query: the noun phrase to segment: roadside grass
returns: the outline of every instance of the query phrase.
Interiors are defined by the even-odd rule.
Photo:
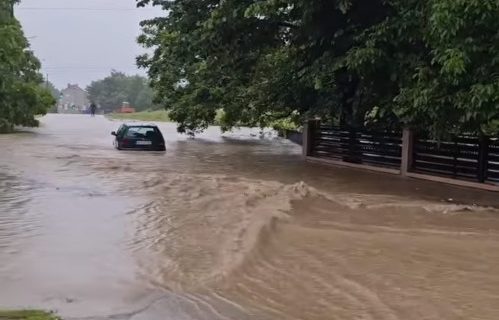
[[[164,110],[156,110],[152,111],[144,111],[133,113],[111,113],[106,115],[109,119],[118,120],[132,120],[141,121],[164,122],[172,122],[169,116],[168,111]],[[215,118],[214,125],[221,125],[222,122],[223,112],[222,110],[218,110]]]
[[[62,320],[56,316],[52,313],[36,310],[11,310],[13,311],[0,310],[0,320]]]
[[[168,112],[164,110],[156,110],[154,111],[145,111],[133,113],[113,113],[106,115],[108,118],[116,120],[132,120],[140,121],[163,122],[169,122],[171,121],[168,115]]]
[[[153,111],[144,111],[133,113],[111,113],[106,115],[109,119],[118,120],[147,121],[152,122],[172,122],[169,116],[168,111],[164,110],[155,110]],[[269,124],[269,127],[271,128],[284,135],[286,131],[299,131],[301,128],[295,124],[295,122],[290,118],[283,118],[285,119],[276,120]],[[217,110],[215,118],[212,125],[219,126],[223,127],[225,114],[223,109]],[[243,123],[241,126],[245,126]]]

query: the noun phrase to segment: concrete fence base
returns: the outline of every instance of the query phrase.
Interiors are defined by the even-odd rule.
[[[351,163],[338,160],[334,160],[318,158],[307,156],[306,159],[307,162],[324,164],[337,166],[344,167],[359,169],[390,174],[397,175],[401,174],[400,170],[393,169],[373,166],[360,164]]]

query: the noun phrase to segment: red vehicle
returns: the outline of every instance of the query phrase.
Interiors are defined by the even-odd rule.
[[[117,113],[134,113],[136,112],[135,108],[132,107],[128,102],[124,102],[122,106],[115,111]]]

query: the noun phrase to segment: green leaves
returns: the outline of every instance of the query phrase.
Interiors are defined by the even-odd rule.
[[[417,72],[413,79],[402,92],[402,100],[408,106],[411,102],[415,106],[407,109],[410,115],[414,115],[430,108],[433,112],[427,112],[426,117],[414,122],[421,127],[431,126],[435,128],[435,134],[440,135],[453,131],[455,132],[482,133],[484,127],[491,127],[487,124],[497,121],[499,114],[499,89],[495,75],[499,69],[499,44],[497,40],[499,27],[499,2],[492,0],[434,0],[426,2],[426,8],[421,9],[428,15],[421,27],[420,33],[429,54],[427,59],[421,54],[420,64],[424,65],[425,73]],[[424,100],[420,101],[420,96],[425,96]],[[413,92],[407,97],[406,92]]]
[[[0,132],[7,132],[12,130],[16,125],[25,126],[37,126],[35,115],[45,114],[49,108],[55,104],[55,99],[51,96],[50,91],[40,86],[43,80],[42,76],[39,72],[40,67],[40,63],[29,49],[29,45],[18,22],[13,16],[9,15],[0,14]],[[0,8],[9,7],[14,2],[7,0],[0,0]]]
[[[312,116],[320,116],[325,120],[353,126],[377,125],[386,127],[407,125],[429,131],[436,135],[452,132],[479,132],[493,129],[498,120],[499,38],[499,2],[495,0],[226,0],[203,0],[149,1],[140,1],[139,5],[150,3],[162,6],[168,13],[163,17],[144,22],[140,43],[154,50],[154,54],[140,58],[139,62],[148,72],[159,99],[171,112],[172,119],[178,121],[180,131],[200,131],[213,121],[218,110],[224,109],[224,129],[240,125],[263,126],[280,119],[288,119],[292,113],[294,122]]]

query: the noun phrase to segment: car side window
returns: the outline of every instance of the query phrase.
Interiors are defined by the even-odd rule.
[[[126,130],[126,126],[122,125],[122,127],[121,125],[117,132],[117,136],[119,137],[123,137]]]

